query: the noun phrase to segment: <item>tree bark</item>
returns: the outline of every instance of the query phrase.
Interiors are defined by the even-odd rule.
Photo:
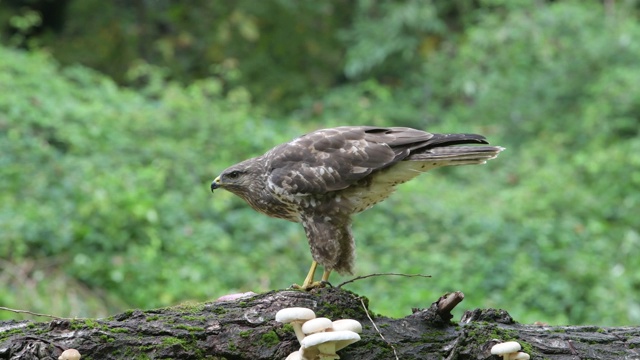
[[[276,311],[289,307],[306,307],[315,311],[317,316],[327,317],[333,320],[348,318],[358,320],[363,326],[361,340],[338,352],[342,360],[421,359],[499,359],[489,351],[494,344],[504,341],[518,341],[533,359],[569,360],[588,359],[617,359],[640,360],[640,327],[554,326],[516,324],[506,311],[492,309],[467,311],[459,322],[451,322],[450,309],[464,297],[458,292],[444,296],[426,309],[414,309],[413,314],[398,320],[368,313],[368,299],[348,291],[336,288],[324,288],[310,291],[280,290],[227,301],[220,301],[150,310],[133,310],[104,319],[62,319],[49,322],[11,321],[0,323],[0,359],[57,359],[64,349],[75,348],[82,354],[82,359],[218,359],[237,360],[244,359],[261,360],[284,359],[300,346],[292,329],[274,320]]]

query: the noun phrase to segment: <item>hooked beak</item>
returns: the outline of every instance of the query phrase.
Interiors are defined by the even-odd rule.
[[[221,188],[220,181],[221,183],[220,176],[219,176],[215,178],[211,184],[210,188],[212,193],[215,189]]]

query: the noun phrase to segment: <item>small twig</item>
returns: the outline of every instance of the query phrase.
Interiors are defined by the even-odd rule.
[[[388,341],[385,338],[382,334],[377,326],[371,317],[366,307],[362,298],[359,298],[361,304],[363,309],[364,309],[366,315],[379,335],[382,339],[384,341],[392,348],[396,360],[399,360],[395,347]]]
[[[416,277],[431,278],[431,275],[415,274],[390,273],[375,273],[366,275],[360,276],[358,276],[352,279],[346,281],[336,286],[336,288],[340,288],[344,285],[363,279],[371,277],[380,276],[393,276],[412,277]]]
[[[13,309],[5,307],[0,307],[0,310],[10,311],[11,312],[18,313],[22,313],[36,316],[47,317],[57,319],[66,319],[68,318],[59,317],[51,315],[46,314],[42,314],[24,310]]]

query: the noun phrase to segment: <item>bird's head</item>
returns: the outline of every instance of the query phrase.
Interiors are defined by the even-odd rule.
[[[233,193],[244,199],[246,199],[248,193],[256,189],[259,184],[259,175],[257,170],[250,159],[230,167],[222,172],[219,176],[215,178],[211,184],[211,190],[212,192],[217,189],[224,189]]]

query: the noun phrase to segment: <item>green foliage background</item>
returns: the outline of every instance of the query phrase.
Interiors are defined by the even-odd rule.
[[[275,1],[159,3],[131,11],[130,5],[92,1],[70,1],[64,30],[31,34],[45,16],[37,11],[0,3],[2,17],[15,31],[5,33],[0,53],[0,265],[0,305],[65,316],[101,316],[134,307],[153,308],[189,300],[206,301],[231,292],[270,290],[301,281],[311,260],[301,226],[257,214],[229,193],[209,194],[209,183],[223,168],[316,128],[350,124],[411,126],[435,132],[478,132],[508,149],[487,165],[436,170],[402,186],[392,198],[355,218],[354,231],[358,246],[357,275],[379,272],[432,274],[430,279],[375,277],[349,284],[348,288],[370,298],[374,312],[403,317],[414,307],[427,307],[444,292],[460,290],[467,296],[458,311],[479,307],[506,308],[518,321],[563,324],[627,325],[640,323],[640,66],[640,27],[637,2],[555,1],[342,1],[311,2]],[[19,318],[14,313],[0,312],[0,319]],[[334,284],[351,278],[334,275]]]

